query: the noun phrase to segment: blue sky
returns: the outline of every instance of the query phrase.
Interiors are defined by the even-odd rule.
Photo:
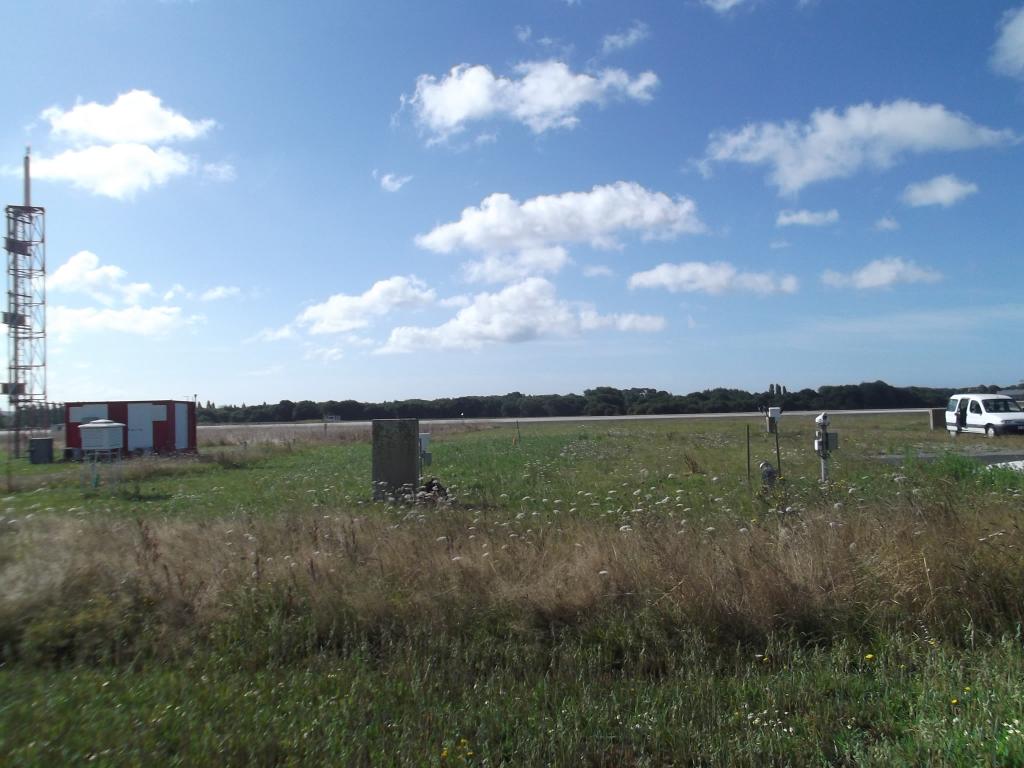
[[[652,386],[680,393],[723,385],[760,390],[777,381],[792,389],[879,379],[902,385],[1012,384],[1021,379],[1024,134],[1024,7],[1019,0],[676,0],[672,2],[246,2],[242,0],[41,0],[7,7],[8,49],[0,143],[2,202],[21,202],[20,161],[26,144],[33,145],[33,202],[48,209],[49,395],[58,400],[199,396],[222,404],[311,398],[377,400],[470,394],[576,392],[592,386]]]

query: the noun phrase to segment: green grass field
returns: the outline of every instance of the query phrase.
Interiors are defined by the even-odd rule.
[[[450,489],[448,500],[416,505],[370,502],[370,445],[329,439],[206,446],[199,458],[135,460],[94,480],[76,464],[35,467],[9,461],[0,523],[0,764],[7,765],[861,765],[1024,765],[1024,535],[1024,473],[986,469],[957,454],[984,449],[1024,450],[1024,438],[947,438],[920,415],[837,417],[841,439],[828,488],[819,486],[811,419],[783,418],[780,440],[783,478],[772,491],[759,488],[758,460],[775,461],[775,443],[759,423],[730,419],[535,425],[434,435],[432,472]],[[754,482],[748,485],[745,431],[751,425]],[[908,456],[902,467],[879,463],[882,453]],[[913,459],[918,451],[945,454],[930,464]]]

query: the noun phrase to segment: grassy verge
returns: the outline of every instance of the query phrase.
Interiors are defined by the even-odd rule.
[[[1017,472],[991,471],[951,454],[939,462],[890,468],[873,463],[878,451],[949,445],[909,419],[867,419],[840,425],[845,436],[829,488],[818,486],[809,428],[782,435],[784,482],[768,493],[746,485],[744,426],[735,422],[550,427],[450,435],[434,442],[435,469],[452,493],[445,503],[414,506],[368,504],[368,446],[359,443],[229,447],[209,460],[136,465],[140,494],[107,487],[87,490],[56,474],[30,490],[8,495],[0,535],[0,754],[12,765],[98,764],[625,765],[1018,764],[1024,760],[1021,622],[1024,618],[1023,479]],[[754,459],[775,445],[755,432]]]
[[[981,650],[949,653],[912,639],[892,638],[884,647],[841,644],[824,650],[782,642],[769,649],[771,656],[714,664],[701,644],[682,636],[669,666],[656,675],[644,668],[642,644],[612,665],[604,645],[566,637],[546,645],[495,643],[493,636],[404,641],[384,648],[365,639],[343,656],[321,654],[305,663],[238,670],[233,658],[209,657],[179,666],[162,665],[135,670],[83,667],[7,675],[4,683],[5,765],[103,764],[230,765],[842,765],[1012,765],[1024,760],[1020,721],[1022,667],[1019,645],[1009,642]]]

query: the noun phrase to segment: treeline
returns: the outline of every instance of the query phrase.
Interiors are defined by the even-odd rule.
[[[749,392],[737,389],[717,388],[681,395],[650,388],[620,389],[604,386],[586,390],[583,394],[549,395],[527,395],[517,392],[500,395],[366,403],[350,400],[320,402],[283,400],[275,404],[218,406],[210,401],[198,407],[197,416],[200,423],[239,423],[309,421],[329,418],[358,421],[386,418],[450,419],[465,418],[599,416],[635,414],[681,414],[749,412],[771,405],[790,410],[834,410],[943,407],[953,392],[963,390],[917,387],[894,387],[882,381],[852,385],[828,386],[791,392],[784,386],[773,384],[765,392]],[[966,389],[979,392],[997,392],[999,387],[991,385]]]
[[[33,429],[48,428],[54,424],[62,424],[64,420],[64,404],[48,402],[24,406],[21,413],[20,424],[23,429]],[[16,425],[11,410],[1,410],[0,415],[0,429],[11,429]]]

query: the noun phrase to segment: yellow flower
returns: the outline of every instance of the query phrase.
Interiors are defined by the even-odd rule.
[[[874,660],[875,656],[875,655],[871,653],[867,653],[864,657],[865,660],[870,661]]]
[[[950,703],[953,705],[957,705],[959,703],[959,699],[955,697],[954,697],[950,699]]]

